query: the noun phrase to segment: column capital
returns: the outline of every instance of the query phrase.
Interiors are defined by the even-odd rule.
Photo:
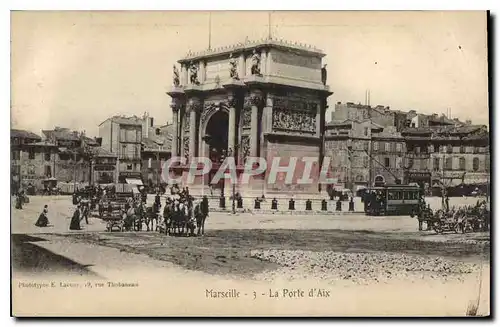
[[[254,106],[261,107],[264,103],[264,98],[261,92],[259,91],[252,91],[252,93],[246,97],[245,98],[245,102],[244,107],[249,107]]]
[[[170,105],[171,108],[174,113],[178,113],[179,111],[180,110],[184,108],[184,103],[182,101],[176,100],[173,99],[171,104]]]
[[[227,98],[226,102],[228,107],[231,108],[235,108],[237,107],[238,99],[237,95],[235,93],[231,92],[229,92]]]
[[[202,104],[200,100],[196,98],[192,98],[188,100],[186,107],[187,111],[190,112],[194,111],[195,112],[200,112],[202,108]]]

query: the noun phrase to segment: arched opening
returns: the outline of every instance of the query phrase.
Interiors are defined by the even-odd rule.
[[[228,134],[229,120],[228,113],[222,110],[219,110],[210,117],[207,123],[203,139],[207,147],[206,155],[208,155],[212,163],[212,170],[209,174],[207,182],[210,183],[219,166],[224,160],[226,158],[228,145]],[[220,180],[218,184],[214,185],[211,185],[212,188],[219,189],[222,194],[224,191],[224,180]]]
[[[224,160],[226,153],[228,145],[228,114],[223,111],[218,111],[211,116],[207,124],[205,132],[205,141],[208,145],[208,153],[210,158],[213,163],[220,163]]]

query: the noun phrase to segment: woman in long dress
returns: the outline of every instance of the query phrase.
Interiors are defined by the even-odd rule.
[[[75,210],[70,223],[70,230],[81,230],[80,221],[80,206],[78,205]]]
[[[45,204],[44,208],[37,221],[35,224],[38,227],[47,227],[49,223],[47,215],[48,215],[48,206],[46,205]]]

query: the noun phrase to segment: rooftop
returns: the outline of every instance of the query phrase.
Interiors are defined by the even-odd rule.
[[[101,147],[98,147],[96,150],[96,157],[106,158],[107,157],[117,157],[117,155],[112,153],[105,149]]]
[[[489,134],[485,125],[462,125],[458,126],[452,125],[447,125],[443,126],[437,126],[414,128],[406,128],[402,130],[402,134],[411,135],[433,135],[437,136],[454,135],[465,135],[469,134],[476,135],[481,135],[478,137],[484,137],[484,135]]]
[[[38,135],[29,131],[17,129],[11,129],[11,138],[24,138],[40,140],[43,139]]]
[[[145,151],[149,151],[170,152],[171,150],[171,136],[169,135],[165,137],[155,137],[155,136],[142,139],[142,144],[144,145],[144,149]],[[156,142],[161,142],[159,143],[163,145],[160,145]]]
[[[134,115],[134,116],[129,117],[116,115],[109,118],[108,118],[99,124],[99,126],[101,125],[108,120],[119,124],[134,125],[138,125],[142,126],[142,118],[139,117]]]
[[[249,51],[256,48],[269,47],[279,48],[298,51],[312,55],[321,57],[325,56],[324,52],[314,46],[280,39],[280,40],[269,38],[263,38],[265,39],[253,40],[248,40],[231,45],[208,49],[196,52],[189,51],[184,58],[178,61],[179,63],[183,63],[194,60],[210,57],[215,57],[236,52]]]

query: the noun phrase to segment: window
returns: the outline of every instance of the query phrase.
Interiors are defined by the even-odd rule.
[[[435,171],[439,171],[440,167],[439,169],[440,163],[440,158],[434,158],[433,169]]]
[[[133,169],[133,165],[131,164],[127,164],[127,170],[132,170]]]
[[[453,168],[453,161],[452,159],[454,158],[449,157],[447,159],[446,157],[445,164],[445,169],[448,170],[452,170]]]
[[[152,166],[152,158],[149,158],[148,161],[148,168],[151,168]]]
[[[126,142],[127,140],[126,135],[127,137],[126,132],[126,130],[122,128],[121,130],[120,128],[120,141],[122,142]]]
[[[50,178],[51,176],[51,167],[50,165],[46,165],[45,168],[45,176]]]
[[[423,160],[421,160],[420,163],[420,169],[423,170],[427,170],[427,160],[425,159]]]
[[[126,157],[126,145],[122,145],[122,150],[121,155],[122,157]]]
[[[374,142],[373,145],[373,149],[374,151],[378,151],[379,146],[378,143],[379,142]]]
[[[449,144],[446,148],[446,152],[448,153],[452,153],[453,151],[453,147],[450,145]]]
[[[401,143],[397,143],[396,146],[396,150],[397,152],[401,152],[402,151],[402,147]]]
[[[390,167],[390,159],[386,157],[385,159],[384,157],[384,163],[385,167]]]
[[[402,164],[403,158],[399,156],[397,157],[396,158],[396,168],[400,169],[401,167],[402,169]]]
[[[45,157],[45,161],[50,161],[51,159],[51,153],[49,152],[45,152],[44,157]]]
[[[466,168],[465,169],[466,163],[465,158],[461,157],[463,158],[459,158],[459,170],[465,170]]]
[[[35,159],[35,151],[31,149],[29,151],[29,159]]]
[[[418,153],[416,154],[420,153],[420,147],[418,146],[416,147],[415,148],[415,153]]]
[[[369,143],[368,142],[364,142],[364,150],[367,151],[369,150]]]
[[[473,159],[473,171],[478,171],[479,169],[479,158],[475,157]]]
[[[158,128],[156,128],[155,133],[156,135],[160,135],[160,129]],[[366,131],[366,128],[365,129]],[[366,134],[365,135],[366,137]]]
[[[433,145],[430,145],[428,151],[429,153],[433,153],[435,150]]]
[[[465,146],[461,145],[460,146],[459,152],[461,153],[465,153]]]
[[[390,152],[390,144],[391,143],[387,142],[385,144],[385,150],[386,152]]]
[[[12,156],[12,160],[20,160],[20,151],[16,150],[14,151],[12,151],[11,156]]]
[[[413,168],[414,162],[415,161],[411,158],[409,158],[408,161],[408,167],[409,169]]]

